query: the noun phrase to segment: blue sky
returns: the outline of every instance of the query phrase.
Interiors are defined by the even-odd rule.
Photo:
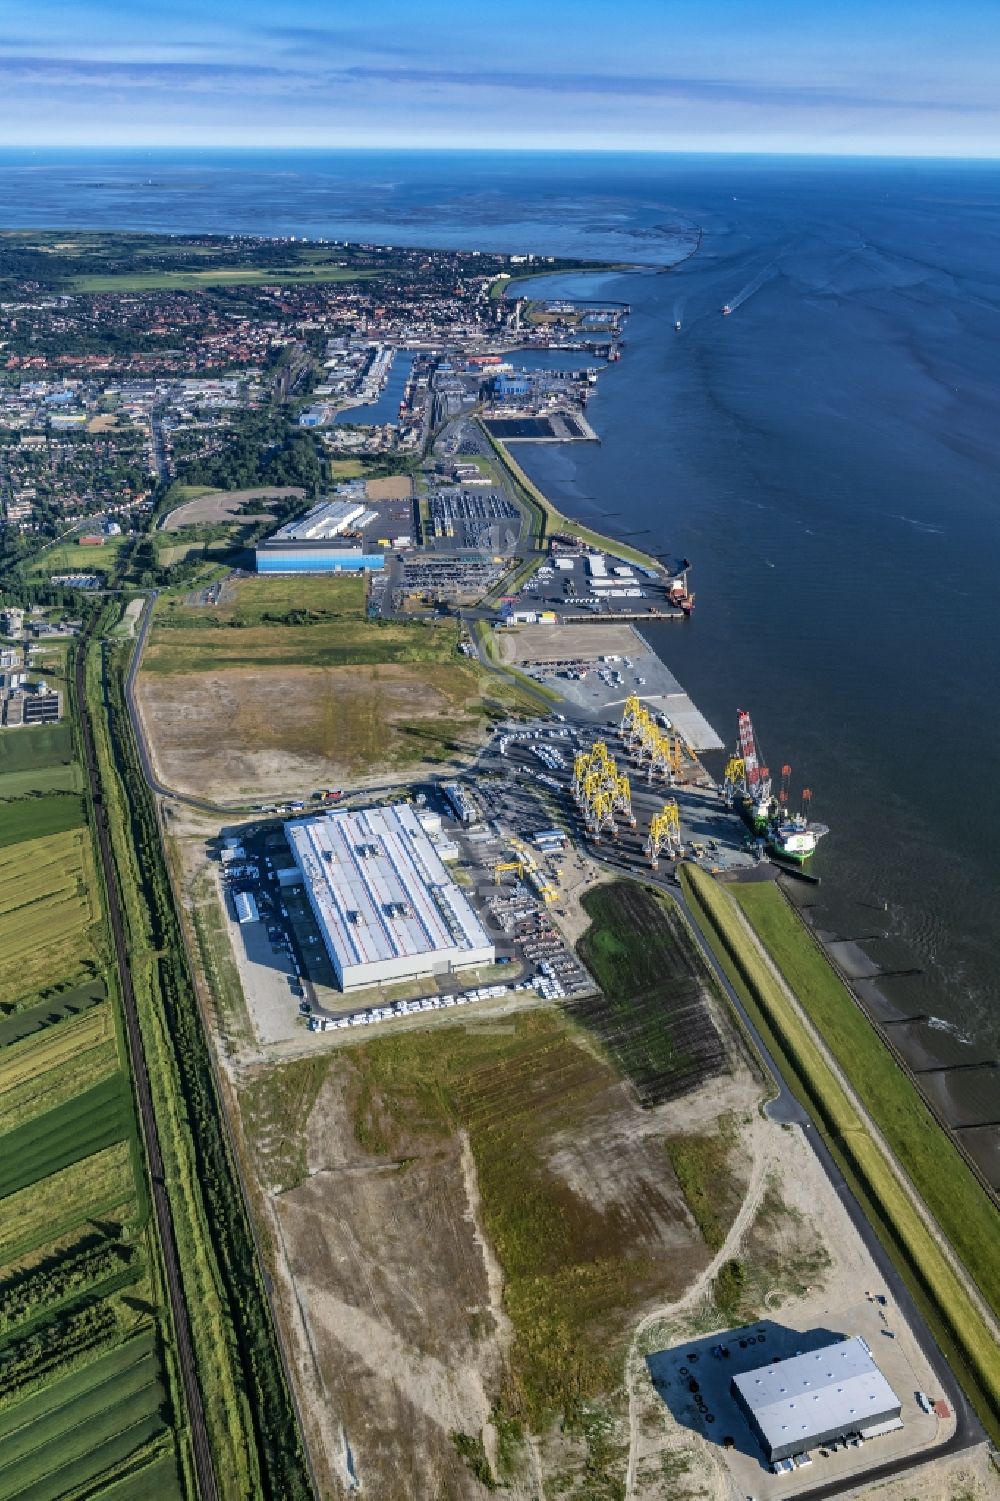
[[[0,146],[481,146],[999,156],[1000,148],[1000,0],[638,0],[405,0],[327,0],[327,4],[251,0],[5,0],[0,10]]]

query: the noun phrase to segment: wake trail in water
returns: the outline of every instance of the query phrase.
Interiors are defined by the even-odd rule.
[[[932,535],[944,535],[946,528],[917,520],[899,513],[888,513],[891,519],[900,521],[919,531]]]
[[[742,306],[775,274],[778,260],[774,260],[762,270],[735,295],[727,304],[731,313],[735,311]]]

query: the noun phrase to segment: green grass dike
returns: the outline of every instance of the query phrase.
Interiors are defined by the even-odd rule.
[[[661,566],[655,558],[611,537],[583,526],[562,514],[535,484],[513,457],[505,444],[490,433],[486,424],[479,424],[496,457],[514,483],[519,497],[529,514],[531,538],[539,548],[543,547],[548,533],[556,531],[637,566],[662,572]]]
[[[901,1270],[994,1440],[1000,1436],[1000,1352],[979,1307],[896,1176],[887,1156],[840,1083],[797,1008],[787,996],[739,920],[742,910],[832,1056],[850,1081],[859,1100],[992,1310],[1000,1307],[1000,1267],[996,1255],[1000,1218],[990,1197],[830,965],[818,944],[773,884],[723,888],[704,871],[685,865],[680,877],[695,914],[791,1086],[809,1108],[874,1227]]]

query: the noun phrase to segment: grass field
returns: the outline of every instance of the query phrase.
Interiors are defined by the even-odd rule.
[[[707,1003],[713,981],[673,901],[630,880],[596,887],[583,897],[583,906],[592,923],[577,947],[580,955],[605,994],[572,1004],[572,1017],[597,1035],[622,1071],[635,1084],[644,1105],[655,1105],[683,1093],[726,1067],[726,1051]]]
[[[319,265],[308,266],[256,268],[252,267],[214,268],[198,271],[166,269],[148,272],[82,276],[73,279],[73,290],[79,293],[127,292],[149,290],[192,290],[241,285],[261,286],[336,283],[369,279],[379,273]]]
[[[732,888],[735,897],[843,1069],[864,1104],[995,1312],[1000,1316],[1000,1258],[997,1254],[1000,1216],[949,1136],[938,1126],[913,1083],[894,1060],[821,951],[775,885],[762,883]]]
[[[0,1047],[0,1133],[8,1132],[61,1105],[75,1094],[88,1089],[120,1068],[120,1059],[110,1002],[106,1001],[58,1025],[22,1038],[9,1046]],[[5,1140],[0,1135],[0,1152],[6,1146]]]
[[[735,1130],[723,1128],[714,1135],[696,1135],[672,1137],[667,1140],[666,1149],[686,1201],[709,1249],[714,1252],[720,1249],[742,1201],[742,1196],[732,1170],[732,1155],[738,1148]]]
[[[76,973],[97,958],[92,929],[99,916],[98,885],[89,835],[81,829],[21,843],[0,850],[0,1004],[39,992],[56,981]]]
[[[81,827],[85,822],[85,809],[81,796],[70,793],[55,793],[20,799],[7,803],[2,800],[5,792],[4,779],[0,778],[0,849],[27,841],[63,833]]]
[[[858,1191],[875,1226],[901,1262],[939,1337],[959,1368],[985,1422],[995,1437],[1000,1431],[1000,1355],[961,1278],[957,1276],[823,1056],[797,1012],[745,935],[732,896],[704,872],[684,865],[681,878],[696,910],[701,913],[731,976],[768,1045],[810,1107]],[[853,1054],[847,1074],[853,1081],[859,1058]],[[870,1028],[865,1049],[880,1046]]]
[[[119,551],[125,546],[131,544],[132,539],[123,535],[106,537],[102,546],[82,546],[75,540],[58,543],[38,553],[30,564],[29,571],[32,575],[41,575],[46,578],[54,574],[68,573],[111,572],[115,565]],[[92,530],[84,526],[79,535],[90,535]]]
[[[127,1473],[123,1479],[103,1489],[101,1493],[102,1501],[152,1501],[182,1501],[183,1495],[177,1473],[177,1466],[174,1453],[169,1451],[151,1459],[149,1463],[137,1469],[135,1459],[126,1467]]]
[[[3,1200],[0,1216],[0,1266],[26,1254],[92,1219],[120,1210],[133,1200],[135,1191],[130,1144],[120,1141],[82,1161],[77,1161]]]
[[[133,1127],[130,1093],[124,1074],[118,1070],[85,1091],[73,1095],[58,1107],[4,1134],[0,1139],[0,1200],[33,1184],[132,1135]]]
[[[72,730],[67,719],[57,724],[0,731],[0,796],[15,795],[4,791],[4,778],[10,774],[16,774],[42,777],[50,769],[65,769],[74,765]],[[27,790],[43,792],[53,790],[41,779],[37,785],[30,786]]]
[[[158,603],[154,626],[143,660],[143,671],[158,673],[204,671],[212,668],[297,665],[334,666],[403,661],[434,661],[455,654],[458,627],[431,628],[387,625],[365,619],[363,581],[356,578],[300,578],[255,578],[238,581],[231,602],[204,608],[187,605],[183,599],[164,599]]]
[[[429,663],[455,660],[459,636],[458,626],[447,621],[430,625],[385,623],[365,618],[359,583],[349,579],[347,590],[334,589],[328,594],[311,589],[300,592],[297,585],[308,581],[261,581],[267,589],[247,596],[243,589],[234,605],[199,610],[169,602],[159,611],[143,660],[144,673],[184,673],[230,667],[305,666],[350,666],[389,663]],[[341,581],[327,580],[326,588]]]
[[[54,793],[80,793],[83,789],[83,770],[76,761],[62,764],[0,773],[0,801]],[[34,726],[27,731],[28,738],[34,740],[38,732]],[[12,734],[21,734],[21,730],[14,730]]]
[[[0,1501],[58,1501],[59,1497],[96,1494],[102,1476],[126,1468],[126,1474],[137,1467],[138,1452],[166,1434],[165,1411],[168,1398],[153,1333],[148,1331],[85,1365],[31,1397],[0,1412]],[[141,1489],[114,1488],[112,1496],[141,1495],[155,1501],[181,1501],[174,1457],[169,1452],[156,1458],[157,1469],[138,1469],[134,1477]]]

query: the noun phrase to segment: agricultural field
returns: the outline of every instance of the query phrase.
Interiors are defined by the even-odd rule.
[[[221,604],[202,607],[177,598],[161,601],[138,683],[139,704],[162,780],[171,787],[224,799],[278,796],[309,783],[316,785],[398,769],[441,764],[464,757],[479,743],[491,704],[510,700],[514,691],[459,653],[455,625],[386,624],[365,617],[363,581],[349,578],[259,578],[226,585]]]
[[[0,803],[50,793],[80,793],[83,789],[83,770],[73,759],[61,764],[34,766],[23,770],[0,772]],[[38,734],[44,729],[59,727],[39,726],[26,731],[18,729],[2,733],[25,737],[36,745]]]
[[[592,923],[578,946],[580,956],[597,981],[604,994],[572,1004],[571,1013],[580,1024],[595,1033],[623,1073],[633,1082],[644,1105],[656,1105],[682,1094],[723,1071],[727,1063],[726,1048],[715,1013],[714,982],[675,904],[668,897],[629,880],[600,886],[583,896],[583,906]]]
[[[165,269],[147,272],[125,272],[120,274],[79,276],[73,279],[73,290],[81,293],[126,292],[158,290],[178,290],[191,291],[240,285],[259,286],[315,284],[328,284],[369,279],[377,273],[323,265],[309,266],[301,265],[278,267],[217,267],[202,271]]]
[[[108,996],[103,980],[95,978],[76,986],[59,985],[48,990],[43,998],[32,1005],[22,1007],[6,1016],[0,1014],[0,1049],[17,1042],[33,1033],[51,1028],[63,1020],[75,1017],[100,1004]]]
[[[101,912],[94,858],[88,831],[79,829],[21,842],[0,850],[0,1009],[38,995],[50,985],[99,964],[99,923]]]
[[[8,1132],[61,1105],[77,1092],[88,1089],[119,1069],[120,1059],[111,1003],[106,1000],[57,1025],[6,1043],[0,1031],[0,1133]]]
[[[43,792],[54,790],[46,779],[46,773],[67,769],[75,765],[71,726],[67,719],[57,724],[0,731],[0,798],[25,794],[12,792],[6,778],[16,776],[39,779],[27,784],[25,790]]]
[[[85,821],[85,811],[82,798],[76,794],[55,792],[45,795],[22,797],[8,803],[3,801],[4,779],[0,776],[0,849],[27,841],[60,834],[82,827]]]
[[[752,1109],[759,1087],[740,1061],[721,1079],[645,1110],[613,1062],[600,1055],[587,1031],[557,1011],[537,1010],[495,1023],[444,1026],[382,1038],[317,1058],[242,1073],[240,1107],[256,1167],[288,1263],[280,1287],[309,1323],[309,1345],[299,1350],[300,1391],[318,1458],[337,1480],[339,1448],[329,1433],[343,1422],[363,1485],[380,1494],[480,1496],[482,1482],[503,1484],[516,1497],[534,1494],[528,1436],[553,1493],[601,1501],[621,1495],[624,1354],[636,1320],[659,1301],[675,1299],[712,1254],[678,1184],[667,1145],[681,1132],[713,1137],[726,1110]],[[724,1215],[735,1216],[746,1185],[740,1155],[723,1146],[715,1164]],[[324,1396],[318,1414],[315,1357]]]
[[[131,1096],[124,1073],[119,1068],[90,1088],[74,1094],[58,1106],[4,1133],[2,1139],[4,1157],[0,1161],[0,1199],[16,1193],[41,1179],[99,1152],[130,1135],[132,1130]]]
[[[47,1387],[38,1394],[0,1411],[0,1499],[30,1497],[32,1501],[54,1501],[66,1495],[106,1495],[117,1499],[142,1496],[150,1501],[180,1501],[183,1494],[164,1416],[169,1400],[154,1334],[148,1330]],[[112,1484],[106,1491],[102,1477]]]
[[[119,1051],[111,1000],[96,998],[94,988],[74,998],[74,1010],[48,1007],[48,1023],[12,1040],[0,1034],[0,1501],[102,1495],[107,1485],[156,1463],[162,1469],[164,1497],[181,1497],[166,1375],[154,1322],[145,1189],[135,1174],[141,1170],[131,1092]]]
[[[128,1142],[120,1141],[88,1158],[43,1178],[3,1200],[0,1221],[0,1268],[35,1251],[53,1239],[86,1224],[91,1217],[124,1212],[134,1204],[135,1196],[131,1150]]]
[[[0,736],[0,1501],[38,1501],[103,1496],[109,1487],[126,1481],[135,1493],[181,1501],[182,1460],[171,1429],[175,1401],[158,1323],[159,1278],[131,1088],[119,1035],[116,1001],[105,985],[106,944],[97,874],[70,722]]]

